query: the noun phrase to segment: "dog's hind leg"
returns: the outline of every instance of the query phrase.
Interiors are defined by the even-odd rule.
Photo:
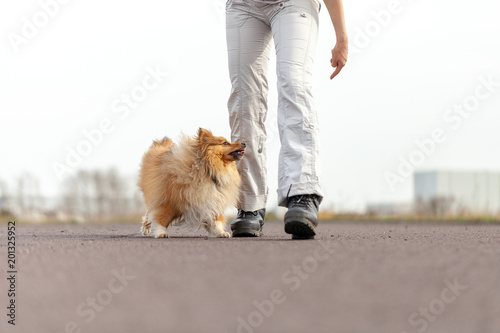
[[[178,218],[178,214],[167,204],[156,208],[148,215],[153,216],[154,236],[156,238],[168,238],[167,231],[166,233],[167,228],[174,219]]]

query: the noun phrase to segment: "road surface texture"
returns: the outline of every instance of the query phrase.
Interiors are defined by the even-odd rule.
[[[500,225],[447,225],[350,222],[322,223],[316,240],[292,240],[284,233],[282,222],[266,223],[264,237],[256,239],[207,239],[203,231],[171,230],[169,239],[155,239],[138,235],[139,225],[16,225],[15,326],[8,324],[10,281],[3,277],[0,287],[2,315],[1,332],[124,332],[228,332],[364,332],[369,333],[434,332],[447,333],[500,332]],[[0,224],[2,269],[7,279],[7,224]]]

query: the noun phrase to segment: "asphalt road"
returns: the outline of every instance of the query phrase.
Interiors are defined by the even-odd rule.
[[[298,332],[366,332],[370,333],[459,332],[500,333],[500,225],[454,225],[351,223],[322,223],[316,240],[290,240],[281,223],[266,223],[264,237],[257,239],[207,239],[203,231],[191,232],[180,229],[170,231],[170,239],[156,239],[139,236],[139,225],[16,225],[15,326],[8,324],[10,277],[7,259],[7,224],[0,224],[0,267],[5,277],[0,282],[1,332]]]

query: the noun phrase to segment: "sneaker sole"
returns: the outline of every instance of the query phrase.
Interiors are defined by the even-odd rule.
[[[316,234],[315,226],[311,222],[307,221],[290,221],[285,223],[285,232],[292,235],[292,239],[313,239]]]
[[[232,232],[232,236],[235,237],[260,237],[262,234],[262,232],[249,228],[239,228],[233,231]]]

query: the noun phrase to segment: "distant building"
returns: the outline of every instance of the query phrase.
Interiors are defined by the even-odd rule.
[[[417,171],[414,175],[414,188],[415,210],[429,210],[436,215],[447,214],[496,214],[500,213],[500,172],[477,172],[455,171]]]

